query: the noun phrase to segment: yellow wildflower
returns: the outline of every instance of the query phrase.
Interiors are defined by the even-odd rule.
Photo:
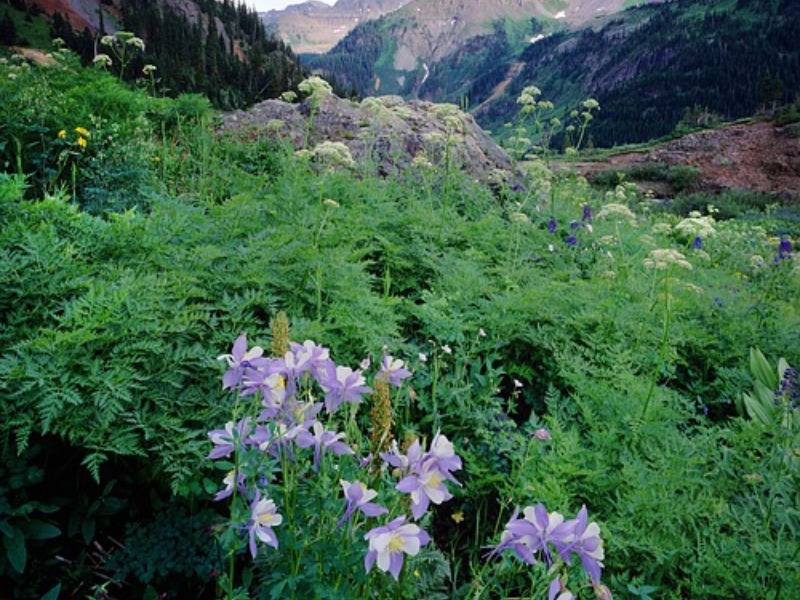
[[[82,127],[75,127],[75,132],[80,136],[87,139],[91,138],[91,136],[90,132],[86,129]]]
[[[78,137],[77,142],[78,145],[84,150],[87,146],[87,140],[83,137]]]
[[[65,138],[67,134],[66,130],[63,129],[59,131],[57,135],[58,139],[63,139]]]

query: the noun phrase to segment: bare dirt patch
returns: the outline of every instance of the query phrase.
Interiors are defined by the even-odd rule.
[[[683,165],[699,168],[700,174],[696,187],[704,191],[721,191],[729,189],[747,189],[790,197],[800,198],[800,132],[798,126],[777,127],[770,122],[761,121],[729,125],[711,130],[693,133],[646,150],[614,154],[603,160],[594,162],[581,162],[574,166],[587,177],[599,172],[619,170],[649,163],[661,163],[671,167]]]

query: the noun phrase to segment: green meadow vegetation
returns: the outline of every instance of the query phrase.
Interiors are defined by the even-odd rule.
[[[762,199],[748,209],[746,196],[680,197],[668,204],[649,200],[623,179],[599,189],[566,168],[554,173],[542,159],[527,160],[521,175],[483,186],[452,165],[419,161],[402,176],[378,178],[373,165],[317,162],[249,131],[217,132],[211,104],[202,96],[154,97],[145,82],[136,90],[101,68],[83,68],[72,54],[56,50],[54,67],[30,66],[17,56],[0,59],[0,585],[7,598],[527,598],[750,599],[789,600],[800,596],[798,528],[800,524],[800,269],[797,212]]]

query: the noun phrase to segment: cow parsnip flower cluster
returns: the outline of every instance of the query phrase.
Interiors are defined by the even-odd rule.
[[[659,270],[665,270],[672,266],[676,266],[685,269],[690,270],[694,269],[683,253],[671,248],[664,249],[655,249],[651,251],[648,257],[643,260],[643,265],[647,268]]]

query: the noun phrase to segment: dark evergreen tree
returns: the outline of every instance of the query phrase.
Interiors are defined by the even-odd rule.
[[[0,45],[12,46],[17,43],[17,30],[14,21],[7,13],[0,21]]]

